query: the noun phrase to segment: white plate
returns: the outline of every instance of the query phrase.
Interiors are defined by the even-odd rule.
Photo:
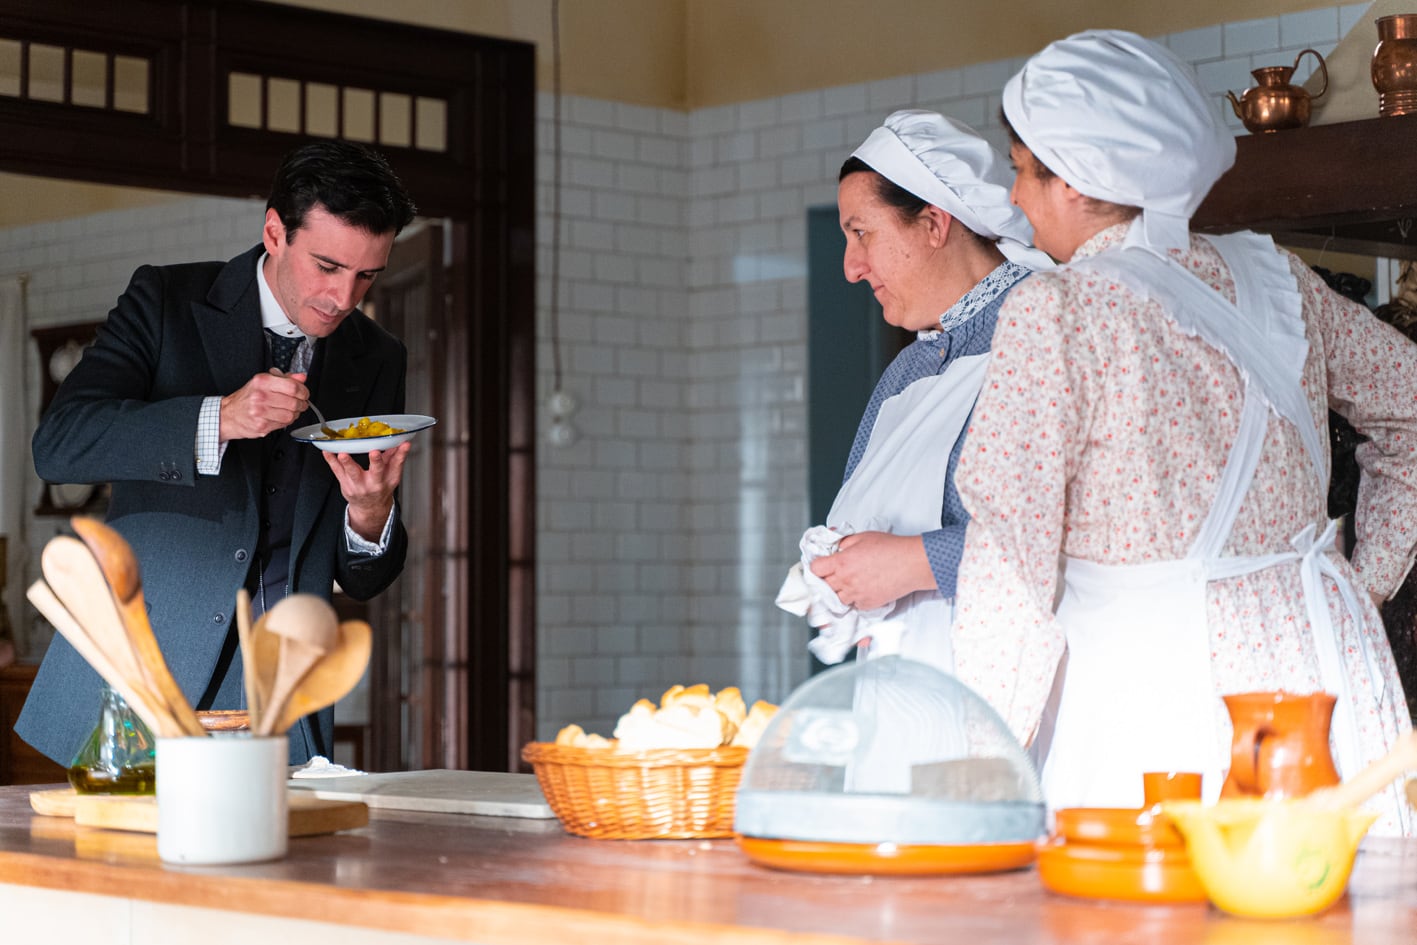
[[[397,415],[369,415],[370,421],[381,421],[404,432],[389,435],[358,438],[327,438],[321,431],[321,425],[317,423],[294,430],[290,434],[294,439],[309,443],[324,451],[348,453],[366,453],[376,450],[390,449],[411,439],[415,434],[436,424],[436,419],[430,416],[401,414]],[[364,417],[354,417],[328,421],[328,426],[337,430],[342,430],[358,422]]]

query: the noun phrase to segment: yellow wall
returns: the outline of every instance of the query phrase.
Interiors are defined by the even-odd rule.
[[[691,105],[686,96],[685,0],[561,0],[562,90],[567,94],[662,107],[683,108]],[[411,24],[533,42],[537,45],[538,86],[544,90],[552,87],[551,0],[402,0],[394,5],[385,0],[278,0],[292,6],[385,19]]]
[[[184,199],[188,196],[141,189],[109,186],[53,179],[0,173],[0,227],[12,226],[72,217]]]
[[[1323,0],[1129,0],[1002,0],[688,0],[688,105],[695,108],[908,74],[929,72],[1031,54],[1055,39],[1087,28],[1120,28],[1153,35],[1334,5]]]
[[[1330,0],[1132,0],[1123,4],[1110,0],[805,0],[561,0],[562,88],[568,94],[667,108],[691,109],[914,73],[934,71],[1029,54],[1055,38],[1089,27],[1121,27],[1152,35],[1335,5]],[[340,0],[278,0],[294,6],[533,42],[538,48],[538,83],[543,90],[552,87],[550,0]]]
[[[1060,36],[1093,27],[1125,28],[1153,35],[1334,5],[1333,0],[1129,0],[1017,0],[1001,2],[986,0],[561,0],[562,88],[568,94],[667,108],[692,109],[1027,55]],[[538,84],[543,90],[552,87],[550,0],[405,0],[394,6],[383,0],[280,0],[292,5],[535,42],[538,48]]]
[[[664,108],[692,109],[1028,55],[1053,39],[1087,27],[1125,27],[1150,35],[1333,5],[1332,0],[1142,0],[1017,0],[1001,3],[977,0],[561,0],[562,89],[565,94]],[[538,85],[546,91],[552,87],[550,0],[371,0],[282,0],[290,5],[533,42],[537,45]],[[150,191],[61,183],[0,173],[0,227],[77,216],[169,199]]]

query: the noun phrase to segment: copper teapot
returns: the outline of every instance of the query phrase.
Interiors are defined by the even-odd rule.
[[[1293,66],[1272,66],[1255,69],[1251,73],[1258,85],[1244,91],[1238,100],[1230,90],[1226,92],[1235,113],[1251,133],[1269,133],[1280,130],[1304,127],[1309,123],[1312,100],[1320,97],[1327,91],[1328,79],[1325,60],[1314,49],[1304,49],[1297,56]],[[1313,55],[1317,60],[1322,77],[1322,88],[1312,95],[1304,88],[1289,82],[1304,55]]]
[[[1300,797],[1318,788],[1339,783],[1339,776],[1330,753],[1329,732],[1336,700],[1334,696],[1321,692],[1303,694],[1274,691],[1223,695],[1233,726],[1231,766],[1221,790],[1221,798],[1249,796],[1275,798]]]

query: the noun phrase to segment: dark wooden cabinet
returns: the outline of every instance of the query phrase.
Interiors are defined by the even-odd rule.
[[[0,784],[39,784],[63,782],[67,779],[65,769],[41,754],[17,736],[14,731],[14,724],[28,695],[39,665],[32,663],[17,663],[0,669],[0,732],[4,732],[4,738],[0,740]]]
[[[1200,231],[1226,231],[1247,228],[1269,233],[1281,244],[1417,260],[1417,176],[1411,173],[1412,158],[1417,151],[1417,115],[1403,115],[1308,127],[1266,134],[1238,136],[1236,163],[1212,189],[1193,217],[1193,228]]]

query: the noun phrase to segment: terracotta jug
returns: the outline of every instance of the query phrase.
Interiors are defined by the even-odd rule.
[[[1336,702],[1335,696],[1322,692],[1303,694],[1276,691],[1234,694],[1223,697],[1230,714],[1234,730],[1230,770],[1221,790],[1221,798],[1252,796],[1272,798],[1299,797],[1321,787],[1338,784],[1340,780],[1332,759],[1329,744],[1330,723]]]
[[[1309,122],[1312,100],[1325,94],[1328,83],[1328,75],[1323,57],[1314,49],[1304,49],[1297,56],[1293,66],[1272,66],[1251,70],[1257,85],[1243,92],[1239,99],[1231,92],[1226,92],[1235,113],[1251,133],[1267,133],[1285,129],[1305,127]],[[1311,96],[1307,89],[1289,82],[1304,55],[1313,55],[1317,60],[1323,83],[1319,91]]]

